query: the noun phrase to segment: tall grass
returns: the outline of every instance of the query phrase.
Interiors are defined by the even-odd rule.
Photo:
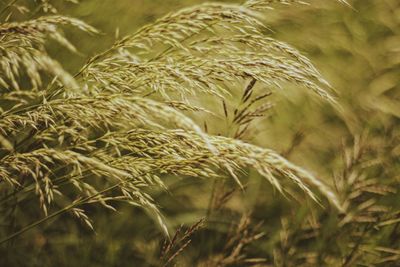
[[[394,183],[382,184],[372,177],[386,165],[378,165],[375,171],[363,171],[372,165],[381,164],[369,159],[383,152],[372,145],[370,149],[363,135],[356,135],[352,149],[344,145],[344,165],[342,173],[336,177],[334,185],[328,186],[325,180],[290,161],[275,150],[250,143],[248,137],[261,120],[275,105],[269,101],[270,95],[289,87],[311,93],[310,97],[316,97],[347,116],[331,86],[307,57],[287,43],[267,35],[269,29],[263,21],[263,14],[272,7],[288,9],[304,6],[301,1],[248,0],[242,4],[206,3],[172,12],[126,36],[117,38],[112,46],[88,58],[87,62],[71,75],[48,51],[50,45],[78,53],[78,49],[66,38],[62,30],[67,27],[99,37],[99,31],[81,20],[56,14],[59,10],[49,1],[39,1],[32,11],[18,16],[24,20],[12,21],[15,15],[5,16],[0,26],[0,93],[0,172],[1,208],[3,215],[0,243],[8,253],[13,245],[21,243],[29,231],[35,231],[46,226],[62,224],[57,218],[75,217],[91,229],[96,229],[96,214],[106,212],[96,206],[115,211],[124,203],[143,209],[167,239],[164,245],[154,244],[160,251],[157,260],[152,254],[143,264],[157,266],[169,266],[182,259],[182,255],[193,243],[207,248],[206,237],[216,230],[212,224],[238,192],[247,192],[253,177],[247,178],[244,171],[255,172],[283,196],[304,202],[304,196],[322,207],[310,203],[303,214],[295,214],[292,221],[283,216],[279,242],[274,241],[267,254],[248,256],[244,249],[263,239],[262,224],[253,226],[254,216],[243,215],[241,221],[231,231],[223,232],[227,240],[221,252],[187,260],[187,264],[203,266],[235,266],[267,264],[272,251],[276,266],[291,266],[301,264],[324,264],[350,266],[359,262],[365,241],[382,238],[373,234],[377,228],[398,223],[397,212],[380,205],[372,193],[384,197],[397,192]],[[173,231],[163,207],[162,195],[173,191],[170,181],[191,180],[198,177],[211,188],[209,203],[205,213],[206,223],[202,220],[185,230],[183,226],[169,238]],[[214,134],[209,128],[210,120],[203,117],[226,120],[229,130],[224,134]],[[396,248],[389,245],[374,247],[374,251],[392,253],[393,257],[380,262],[396,262]],[[28,10],[14,0],[3,6],[3,13]],[[355,238],[350,248],[328,246],[335,238],[344,244]],[[309,252],[300,242],[310,239],[316,240]],[[393,147],[379,137],[375,139],[384,148]],[[19,262],[9,254],[4,263]],[[268,200],[280,202],[282,197],[276,194]],[[296,141],[284,154],[288,157],[296,145]],[[231,110],[232,100],[240,99],[236,107]],[[391,154],[386,160],[395,161],[397,156]],[[215,111],[216,106],[222,106],[218,115]],[[396,132],[394,124],[392,133],[395,140]],[[259,187],[266,188],[264,181]]]

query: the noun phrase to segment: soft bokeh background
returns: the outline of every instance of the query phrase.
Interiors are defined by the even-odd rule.
[[[311,59],[337,92],[340,107],[332,107],[295,88],[286,88],[271,98],[275,105],[269,116],[255,124],[252,136],[246,136],[247,141],[262,146],[274,148],[299,165],[307,168],[333,186],[335,176],[341,175],[343,167],[342,154],[343,146],[351,146],[355,136],[368,134],[370,145],[383,148],[377,152],[379,160],[390,156],[396,159],[400,154],[399,144],[400,88],[400,7],[399,0],[350,0],[351,7],[334,1],[312,1],[310,5],[277,6],[265,14],[265,21],[271,30],[264,33],[287,42],[300,50]],[[26,240],[35,240],[24,248],[13,250],[16,266],[140,266],[157,265],[157,249],[163,237],[156,225],[142,210],[121,206],[117,213],[92,208],[89,213],[93,215],[96,234],[76,222],[62,218],[40,230],[27,234]],[[235,191],[234,196],[218,214],[211,216],[206,230],[195,235],[193,243],[180,258],[181,266],[192,266],[211,255],[221,252],[231,222],[239,220],[243,213],[252,211],[252,221],[264,221],[262,229],[267,236],[247,251],[249,255],[266,258],[270,266],[274,265],[274,248],[280,245],[284,220],[291,220],[292,224],[300,223],[309,211],[304,202],[295,200],[296,196],[286,198],[274,191],[254,173],[250,171],[246,176],[247,188],[245,192]],[[142,26],[155,20],[168,12],[191,5],[206,2],[199,0],[82,0],[80,4],[54,1],[59,13],[80,18],[103,32],[97,37],[65,30],[70,41],[76,45],[81,54],[76,55],[54,46],[50,47],[50,53],[62,63],[73,74],[91,56],[110,46],[117,37],[132,33]],[[153,194],[164,212],[172,230],[181,224],[191,225],[206,215],[213,185],[197,179],[180,180],[166,177],[170,184],[169,193],[157,192]],[[224,120],[222,104],[216,101],[207,99],[212,110],[221,116],[195,117],[201,126],[205,120],[212,134],[226,134],[229,126]],[[380,172],[378,177],[385,177],[398,185],[399,179],[399,161],[395,160]],[[384,201],[393,210],[399,209],[399,195],[394,194]],[[234,93],[232,98],[227,100],[228,109],[232,111],[237,103]],[[317,247],[330,246],[316,242]],[[257,87],[258,91],[270,89]]]

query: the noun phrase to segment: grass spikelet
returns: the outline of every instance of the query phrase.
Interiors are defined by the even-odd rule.
[[[110,49],[92,59],[83,69],[81,73],[84,80],[88,82],[89,86],[97,92],[109,91],[114,92],[127,92],[145,95],[159,93],[166,99],[170,99],[173,91],[183,99],[189,94],[203,93],[216,95],[222,98],[229,94],[226,84],[234,84],[241,80],[252,78],[269,86],[281,87],[282,83],[287,82],[297,84],[312,91],[324,99],[335,103],[334,98],[325,88],[330,86],[307,58],[302,55],[295,49],[284,43],[265,36],[261,33],[263,25],[252,10],[240,5],[205,4],[167,15],[163,18],[141,29],[137,33],[117,41]],[[152,55],[152,46],[161,46],[163,53],[156,55]],[[129,49],[134,48],[135,53]]]
[[[71,75],[64,70],[61,65],[50,57],[45,50],[45,42],[49,37],[72,51],[76,51],[75,47],[62,35],[57,26],[68,25],[90,33],[97,33],[96,29],[77,19],[55,15],[55,16],[42,17],[33,20],[22,22],[13,22],[0,24],[0,53],[2,56],[0,60],[0,67],[4,75],[1,79],[1,89],[9,91],[12,88],[16,90],[21,90],[18,80],[19,76],[25,71],[30,80],[33,90],[38,90],[42,85],[41,71],[58,77],[67,88],[75,89],[79,87]]]
[[[330,201],[341,211],[342,207],[336,195],[322,182],[311,174],[303,169],[289,162],[272,150],[259,147],[236,140],[224,137],[207,136],[207,139],[218,152],[218,154],[213,154],[204,146],[204,142],[196,136],[184,131],[174,130],[163,132],[159,132],[140,130],[136,130],[128,133],[108,136],[103,141],[116,147],[120,147],[118,151],[126,151],[121,154],[140,153],[141,156],[156,159],[150,169],[155,170],[161,168],[169,169],[171,164],[175,167],[181,166],[179,172],[177,167],[175,173],[190,174],[196,176],[208,175],[216,176],[213,170],[208,174],[204,173],[206,165],[225,168],[229,168],[228,171],[234,170],[238,171],[240,168],[251,167],[255,169],[280,191],[283,191],[277,175],[282,174],[291,180],[313,198],[316,199],[314,195],[308,186],[315,186]],[[146,149],[143,144],[150,144],[155,148]],[[156,152],[159,147],[163,147],[165,151]],[[127,163],[133,157],[127,156]]]

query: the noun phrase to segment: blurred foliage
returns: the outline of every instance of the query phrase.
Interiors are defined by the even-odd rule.
[[[341,214],[327,204],[321,207],[310,200],[304,200],[297,191],[288,191],[286,196],[279,194],[254,171],[250,170],[242,176],[247,178],[244,191],[240,190],[233,181],[216,181],[212,184],[193,178],[179,180],[168,176],[164,177],[169,192],[155,190],[152,194],[167,219],[169,227],[177,232],[176,237],[167,242],[160,230],[144,211],[121,203],[116,205],[118,212],[106,211],[96,207],[88,207],[88,212],[93,219],[95,232],[76,221],[68,220],[66,215],[2,247],[0,266],[159,266],[243,266],[400,266],[400,197],[399,193],[400,149],[400,2],[396,0],[350,0],[349,6],[332,1],[311,1],[311,5],[298,5],[278,6],[266,13],[265,22],[272,31],[265,30],[265,34],[287,42],[302,51],[317,67],[337,92],[339,107],[321,103],[290,86],[268,97],[274,105],[263,118],[252,124],[251,132],[242,139],[261,146],[272,147],[294,162],[311,170],[334,188],[347,208],[346,213]],[[64,32],[70,41],[78,47],[79,55],[50,46],[48,51],[71,73],[78,71],[88,58],[110,47],[117,37],[133,33],[141,26],[169,12],[205,1],[197,0],[126,0],[110,1],[83,0],[78,4],[56,0],[54,4],[59,13],[79,18],[101,31],[100,36],[90,36],[70,30]],[[231,135],[233,126],[225,116],[224,112],[231,116],[239,105],[240,95],[234,95],[225,102],[213,101],[213,97],[202,99],[206,106],[217,115],[192,115],[199,125],[207,124],[207,132],[218,135]],[[26,218],[35,217],[26,206]],[[259,94],[264,88],[257,84],[254,91]],[[40,16],[44,11],[38,10],[34,17]],[[24,18],[16,12],[15,19]]]

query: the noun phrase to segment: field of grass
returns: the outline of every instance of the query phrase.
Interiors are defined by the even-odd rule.
[[[215,2],[195,0],[0,0],[0,266],[340,266],[400,266],[400,2],[396,0],[227,0]]]

